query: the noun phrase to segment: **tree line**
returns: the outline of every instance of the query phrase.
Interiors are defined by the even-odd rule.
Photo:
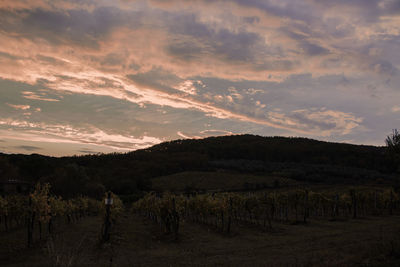
[[[152,190],[151,178],[187,171],[211,171],[226,170],[236,172],[259,174],[276,174],[301,181],[324,183],[341,183],[346,182],[359,183],[378,180],[393,182],[399,171],[398,132],[394,131],[392,135],[387,137],[387,147],[367,146],[325,142],[304,138],[270,137],[264,137],[252,135],[241,135],[218,137],[212,137],[199,140],[177,140],[163,143],[149,148],[126,153],[117,153],[56,158],[34,154],[30,155],[12,154],[13,155],[0,154],[0,182],[10,178],[15,178],[34,183],[39,182],[49,182],[52,186],[52,190],[58,195],[69,198],[83,194],[95,198],[100,198],[108,190],[136,199],[142,196],[142,192]]]

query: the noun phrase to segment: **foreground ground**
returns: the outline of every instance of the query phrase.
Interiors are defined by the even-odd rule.
[[[7,266],[400,266],[400,217],[367,218],[345,221],[312,221],[306,225],[297,225],[275,224],[273,231],[266,231],[260,228],[238,225],[233,228],[233,233],[228,236],[219,233],[212,228],[187,222],[182,224],[179,240],[175,241],[172,236],[164,234],[161,228],[146,219],[130,214],[123,216],[113,230],[111,243],[103,245],[98,242],[102,219],[98,217],[88,217],[75,224],[61,226],[54,238],[37,243],[35,248],[24,249],[25,233],[23,229],[7,233],[1,232],[0,245],[0,266]]]

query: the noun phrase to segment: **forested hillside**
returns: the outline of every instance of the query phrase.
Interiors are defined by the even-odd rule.
[[[308,183],[339,183],[360,184],[369,182],[378,183],[395,183],[397,167],[390,159],[385,147],[367,146],[325,142],[302,138],[268,137],[249,135],[235,135],[237,136],[214,137],[202,139],[178,140],[164,143],[145,149],[122,154],[118,153],[57,158],[38,155],[12,155],[0,154],[0,179],[4,181],[11,178],[18,179],[34,183],[38,181],[51,183],[53,192],[67,197],[71,197],[83,194],[93,197],[102,196],[105,190],[109,189],[118,194],[125,195],[132,195],[152,189],[152,178],[191,171],[212,172],[226,172],[238,174],[246,174],[280,177]]]

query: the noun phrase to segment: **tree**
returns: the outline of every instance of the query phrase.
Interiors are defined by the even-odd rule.
[[[0,181],[5,181],[9,179],[15,179],[19,177],[18,170],[14,165],[12,165],[6,157],[0,156]]]
[[[71,198],[76,197],[80,195],[87,195],[88,191],[87,186],[89,185],[90,181],[85,168],[76,164],[72,163],[73,164],[68,164],[55,170],[53,174],[43,179],[44,182],[49,182],[52,186],[52,192],[57,195],[60,195],[65,198]]]
[[[396,154],[400,154],[400,134],[397,129],[393,129],[393,131],[391,135],[387,136],[385,142],[390,152],[392,152]]]
[[[386,140],[385,141],[388,149],[388,153],[390,158],[390,163],[391,167],[390,168],[395,171],[400,172],[400,134],[398,130],[397,129],[393,129],[393,131],[391,135],[387,136]]]

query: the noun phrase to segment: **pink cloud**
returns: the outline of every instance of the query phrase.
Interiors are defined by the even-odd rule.
[[[74,127],[70,125],[56,124],[36,123],[23,120],[5,119],[0,119],[0,125],[11,127],[19,131],[9,130],[0,130],[0,134],[4,138],[35,141],[37,142],[62,143],[91,144],[119,150],[134,150],[147,147],[156,144],[161,143],[163,140],[159,138],[143,135],[138,137],[111,133],[108,133],[103,130],[91,126],[83,128],[81,127]]]
[[[7,105],[15,109],[20,110],[25,110],[30,109],[30,105],[17,105],[6,103]]]

